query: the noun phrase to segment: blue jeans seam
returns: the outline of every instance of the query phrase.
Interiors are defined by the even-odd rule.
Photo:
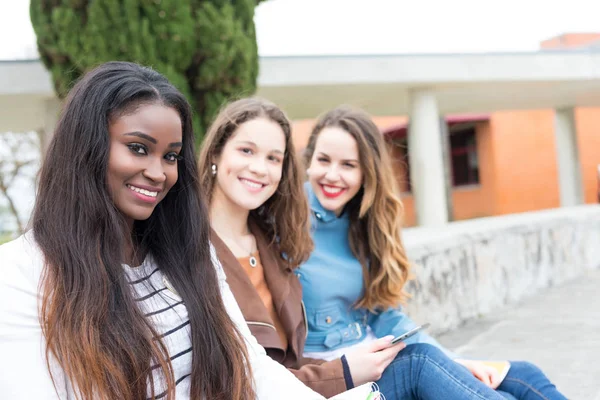
[[[426,355],[411,355],[411,357],[422,359],[433,364],[442,370],[449,377],[453,380],[460,386],[467,390],[473,394],[484,400],[488,400],[482,394],[474,390],[453,375],[445,368]],[[477,379],[476,376],[472,378]],[[490,390],[494,390],[491,387]]]
[[[526,387],[534,393],[538,395],[542,400],[548,400],[548,398],[546,397],[538,391],[532,386],[526,382],[519,379],[513,378],[508,378],[508,377],[504,379],[507,381],[515,382],[521,384]]]

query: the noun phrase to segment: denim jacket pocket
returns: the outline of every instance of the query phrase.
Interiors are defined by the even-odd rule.
[[[341,320],[342,316],[338,306],[331,306],[329,307],[323,308],[316,311],[315,316],[316,320],[315,325],[317,329],[326,331],[331,329]]]

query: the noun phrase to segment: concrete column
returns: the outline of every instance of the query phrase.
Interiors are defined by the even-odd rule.
[[[410,172],[412,191],[414,199],[418,225],[423,226],[439,226],[448,222],[447,199],[445,184],[444,165],[442,151],[443,146],[437,102],[434,92],[427,90],[418,90],[411,93],[411,110],[408,143],[409,150]]]
[[[579,156],[577,141],[577,136],[573,108],[555,109],[555,132],[558,170],[561,206],[572,206],[584,203],[584,198]]]
[[[448,125],[444,116],[439,117],[441,139],[442,141],[442,157],[444,169],[444,187],[446,195],[446,204],[448,221],[454,221],[454,214],[452,193],[453,189],[452,164],[451,146]]]

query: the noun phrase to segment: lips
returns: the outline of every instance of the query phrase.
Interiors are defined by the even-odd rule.
[[[266,185],[266,184],[245,178],[239,178],[239,180],[249,191],[254,192],[258,192],[262,190]]]
[[[125,184],[130,190],[135,197],[144,202],[151,203],[156,202],[158,194],[160,191],[159,189],[146,187],[135,186],[130,184]]]
[[[347,189],[334,186],[320,184],[322,194],[328,198],[336,198],[340,196],[342,194],[347,191]]]

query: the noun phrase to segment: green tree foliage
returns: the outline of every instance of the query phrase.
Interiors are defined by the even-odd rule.
[[[104,62],[114,60],[133,61],[153,68],[162,73],[187,96],[196,113],[195,126],[197,132],[203,133],[220,106],[233,97],[252,94],[255,90],[258,71],[258,57],[253,18],[255,6],[262,0],[31,0],[30,15],[37,38],[38,49],[42,60],[51,74],[57,94],[63,98],[78,78],[87,71]]]

